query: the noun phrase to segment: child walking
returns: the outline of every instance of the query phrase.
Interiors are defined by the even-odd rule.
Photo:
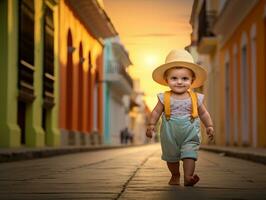
[[[191,89],[199,87],[203,84],[207,76],[205,69],[195,63],[190,53],[185,50],[173,50],[167,55],[165,63],[154,70],[152,76],[154,81],[162,85],[167,85],[170,89],[170,91],[158,94],[158,102],[152,112],[146,132],[146,136],[150,138],[155,130],[155,125],[162,114],[162,122],[160,132],[162,155],[162,160],[166,160],[168,168],[172,175],[169,181],[169,185],[180,185],[179,161],[183,160],[184,180],[184,186],[194,186],[200,179],[198,175],[194,174],[195,166],[195,162],[197,159],[197,153],[199,148],[201,135],[200,134],[200,120],[202,121],[206,129],[206,133],[211,141],[214,136],[214,132],[213,123],[207,110],[203,103],[204,95],[199,93],[196,93]]]

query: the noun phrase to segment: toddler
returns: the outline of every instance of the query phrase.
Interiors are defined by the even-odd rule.
[[[211,118],[203,102],[204,95],[199,93],[194,93],[192,89],[199,87],[203,84],[207,76],[205,69],[194,63],[193,59],[190,53],[185,50],[173,50],[167,55],[165,63],[154,70],[152,76],[154,81],[162,85],[167,85],[170,89],[170,91],[158,94],[158,102],[152,112],[146,132],[146,136],[150,138],[155,130],[155,125],[162,114],[162,123],[160,131],[162,154],[162,159],[166,161],[168,168],[172,175],[169,181],[169,185],[179,185],[180,183],[179,161],[183,160],[184,180],[184,186],[194,186],[199,180],[199,175],[194,174],[195,166],[195,162],[197,159],[197,153],[199,148],[201,135],[200,134],[200,120],[202,121],[206,129],[206,133],[211,141],[214,136],[214,130]]]

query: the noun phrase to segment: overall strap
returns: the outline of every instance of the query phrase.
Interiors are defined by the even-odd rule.
[[[170,106],[170,99],[171,93],[170,91],[166,91],[165,93],[164,91],[164,111],[166,119],[167,120],[171,119],[170,118],[171,113]]]
[[[198,101],[196,93],[189,89],[188,91],[191,98],[192,111],[191,114],[192,119],[194,119],[198,117]],[[164,94],[164,111],[166,119],[167,120],[169,120],[171,115],[170,103],[170,99],[171,93],[170,91],[166,91]]]
[[[190,89],[188,91],[190,95],[191,99],[192,108],[192,112],[191,115],[193,119],[197,118],[198,116],[198,110],[197,106],[198,108],[197,104],[198,106],[197,101],[198,101],[196,93],[194,92]]]

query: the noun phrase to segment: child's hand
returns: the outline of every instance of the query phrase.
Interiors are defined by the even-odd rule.
[[[146,136],[150,138],[152,138],[152,135],[155,131],[155,125],[148,125],[146,132]]]
[[[209,140],[212,141],[214,138],[214,129],[211,125],[210,127],[207,127],[206,130]]]

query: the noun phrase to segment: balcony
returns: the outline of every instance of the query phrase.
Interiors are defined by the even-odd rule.
[[[216,47],[217,43],[217,39],[212,31],[212,26],[215,20],[216,16],[216,11],[210,11],[212,10],[207,11],[206,8],[206,2],[205,0],[200,11],[199,15],[199,19],[198,38],[198,52],[204,54],[208,54],[212,52]]]
[[[110,19],[103,8],[100,5],[97,0],[68,0],[66,1],[79,17],[84,24],[90,31],[94,37],[99,38],[104,38],[113,37],[117,35],[118,34]]]
[[[131,78],[126,71],[123,65],[113,61],[111,61],[109,67],[107,71],[106,77],[106,81],[110,84],[112,88],[118,91],[122,94],[131,94],[131,93],[133,89],[133,82]]]

